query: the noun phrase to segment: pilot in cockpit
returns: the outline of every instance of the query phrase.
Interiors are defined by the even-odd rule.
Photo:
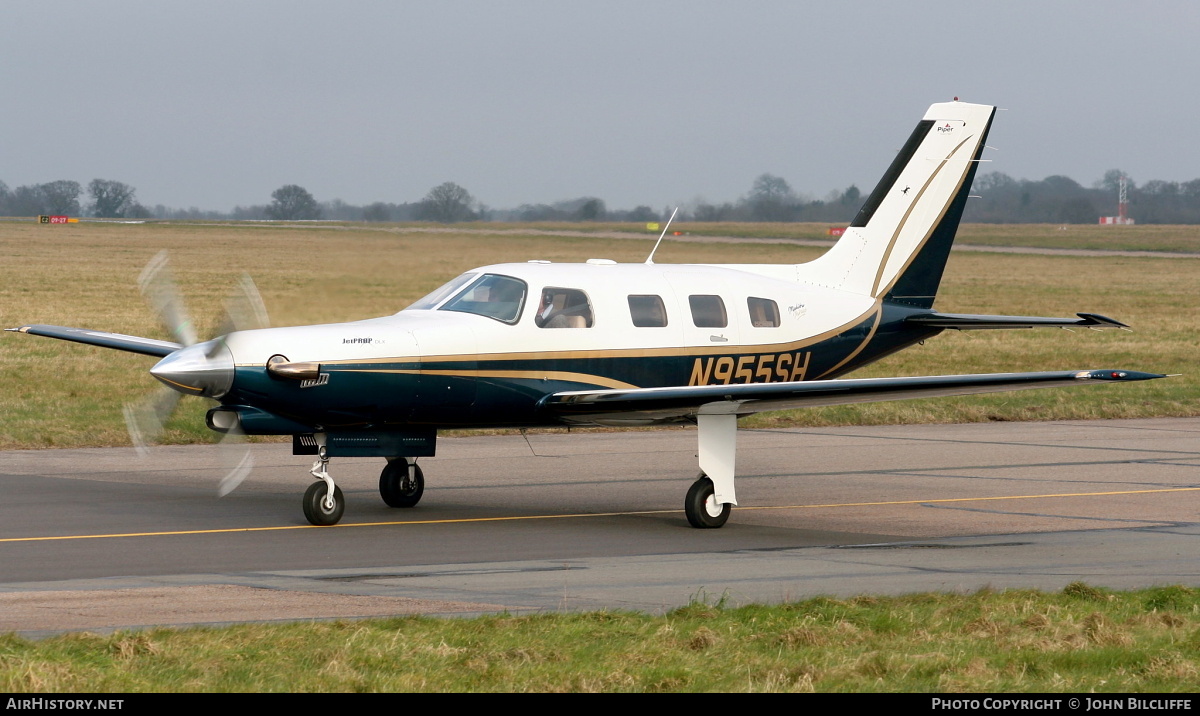
[[[557,289],[547,288],[542,291],[538,312],[534,322],[540,328],[581,328],[590,327],[591,319],[591,308],[586,296],[581,291],[572,289]]]

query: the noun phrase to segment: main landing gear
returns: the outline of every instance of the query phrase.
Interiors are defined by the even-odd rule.
[[[412,458],[390,458],[380,475],[379,482],[379,491],[383,500],[388,506],[396,508],[413,508],[421,499],[424,488],[423,472]]]
[[[697,418],[699,476],[687,492],[684,505],[686,518],[692,527],[704,529],[719,528],[725,524],[737,502],[734,487],[736,451],[737,416],[733,414],[699,414]]]

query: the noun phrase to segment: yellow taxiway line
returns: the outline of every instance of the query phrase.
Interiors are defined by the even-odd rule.
[[[987,501],[1041,499],[1171,493],[1177,492],[1200,491],[1200,487],[1184,487],[1117,491],[953,498],[921,499],[886,501],[773,506],[752,506],[738,507],[738,511],[753,510],[783,510],[816,509],[980,502]],[[337,524],[330,528],[341,528],[424,525],[602,517],[665,514],[675,514],[681,510],[660,510],[542,515],[393,521]],[[326,529],[316,525],[287,525],[280,526],[103,534],[0,538],[1,543],[167,536],[176,536],[315,529]]]

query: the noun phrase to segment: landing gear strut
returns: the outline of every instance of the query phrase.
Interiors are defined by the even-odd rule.
[[[379,477],[379,491],[383,500],[388,506],[398,508],[408,508],[416,506],[423,494],[424,480],[421,468],[410,458],[391,458]]]
[[[324,435],[318,435],[318,460],[314,462],[310,472],[318,481],[309,486],[305,493],[302,504],[304,515],[312,525],[329,526],[339,522],[345,509],[345,499],[341,491],[327,471],[329,460],[327,449],[324,443]]]

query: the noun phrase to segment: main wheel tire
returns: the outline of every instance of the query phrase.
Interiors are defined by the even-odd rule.
[[[390,461],[381,473],[379,481],[379,489],[382,499],[388,506],[398,508],[408,508],[416,506],[423,494],[424,486],[423,473],[418,465],[413,464],[410,472],[404,459]]]
[[[730,503],[719,504],[715,500],[713,483],[708,477],[702,476],[689,488],[685,500],[685,513],[690,524],[697,528],[718,528],[724,525],[730,515],[732,508]]]
[[[345,508],[345,501],[340,487],[335,485],[333,496],[333,508],[326,508],[325,499],[327,492],[327,484],[322,480],[318,480],[309,486],[303,497],[303,511],[306,518],[311,524],[321,526],[329,526],[339,523]]]

